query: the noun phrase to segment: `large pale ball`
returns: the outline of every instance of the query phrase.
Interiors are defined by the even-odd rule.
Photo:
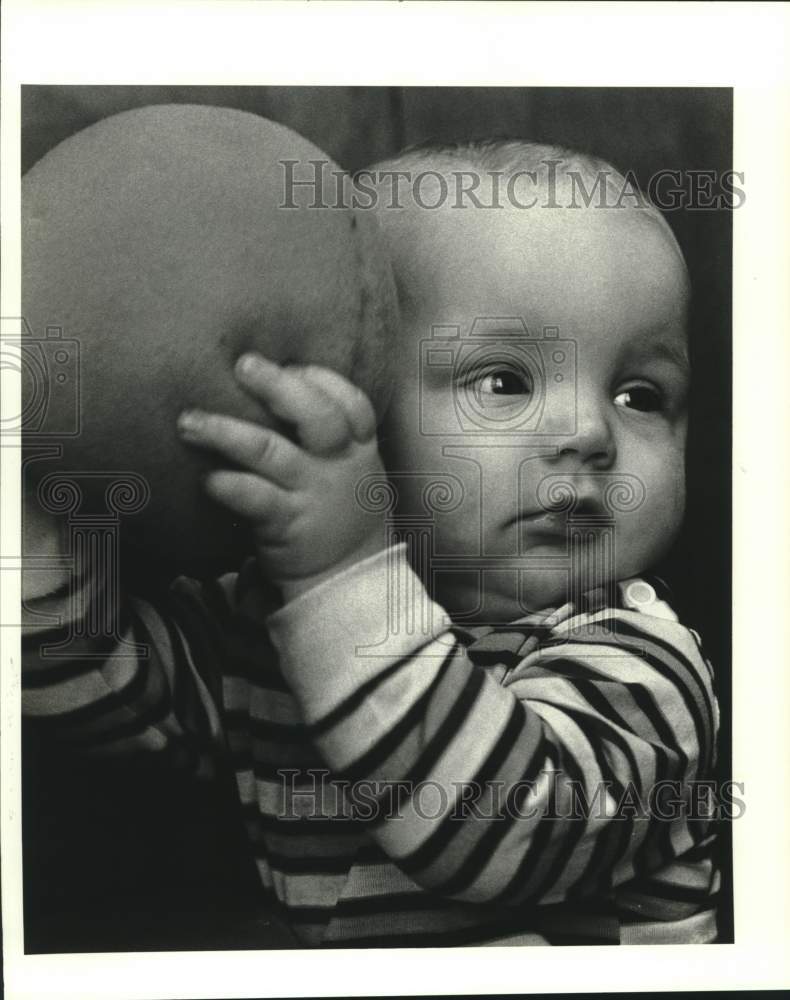
[[[28,462],[28,477],[38,479],[56,469],[110,474],[134,471],[148,482],[151,497],[143,511],[122,523],[126,562],[168,575],[177,571],[201,575],[234,568],[250,549],[247,529],[204,497],[198,475],[217,461],[186,448],[175,433],[180,410],[197,406],[271,424],[271,417],[236,385],[232,367],[242,353],[253,348],[278,361],[327,365],[346,375],[368,392],[380,413],[386,403],[386,371],[396,313],[395,286],[372,213],[352,210],[348,198],[336,198],[338,167],[316,147],[286,127],[246,112],[205,106],[161,105],[129,111],[107,118],[64,141],[33,166],[23,179],[23,309],[48,386],[45,400],[25,427],[25,457],[32,460],[36,443],[56,442],[63,448],[60,459]],[[312,184],[285,188],[289,174],[299,181],[320,176],[324,189],[318,198]],[[77,405],[79,433],[73,433]]]

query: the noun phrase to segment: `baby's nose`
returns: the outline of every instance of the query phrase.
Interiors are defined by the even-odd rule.
[[[610,468],[616,458],[616,448],[615,439],[605,401],[591,394],[577,393],[574,418],[570,423],[574,426],[571,432],[558,438],[559,456],[567,456],[582,464],[598,469]]]

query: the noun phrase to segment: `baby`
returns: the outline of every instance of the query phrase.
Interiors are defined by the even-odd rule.
[[[189,410],[178,421],[183,442],[220,455],[230,468],[206,475],[207,494],[252,525],[257,557],[239,574],[207,587],[182,579],[172,585],[172,605],[131,601],[131,632],[151,647],[145,663],[107,657],[101,665],[40,677],[28,707],[88,747],[187,751],[180,758],[197,769],[218,742],[227,742],[264,893],[282,904],[302,943],[326,946],[387,945],[710,942],[716,937],[710,825],[692,809],[695,782],[710,776],[718,721],[711,674],[694,634],[678,622],[658,584],[641,578],[670,545],[682,519],[688,371],[685,323],[688,283],[681,252],[657,211],[634,200],[617,208],[464,205],[430,196],[430,182],[393,209],[382,194],[379,214],[398,275],[404,317],[392,375],[395,395],[377,441],[375,415],[365,395],[339,374],[317,367],[283,367],[255,353],[239,359],[237,381],[292,434],[218,414]],[[620,176],[598,162],[522,142],[406,153],[386,168],[431,173],[436,196],[457,171],[476,172],[486,185],[524,173],[541,203],[553,170],[558,203],[567,205],[579,176],[589,185],[605,167],[614,186]],[[79,712],[110,688],[106,709],[93,707],[86,737]],[[172,697],[173,686],[189,680],[201,698]]]

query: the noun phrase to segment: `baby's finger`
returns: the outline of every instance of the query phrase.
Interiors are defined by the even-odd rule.
[[[216,470],[205,475],[204,484],[206,492],[211,498],[239,516],[254,522],[260,527],[265,526],[267,534],[274,538],[283,533],[290,519],[289,494],[274,484],[251,473],[225,470]]]
[[[299,484],[306,458],[304,452],[297,446],[272,429],[223,415],[192,410],[181,414],[178,423],[179,432],[183,440],[190,444],[214,450],[230,461],[262,476],[286,488],[292,488]]]
[[[300,441],[307,450],[315,454],[328,454],[344,447],[349,442],[350,428],[344,412],[330,395],[303,377],[301,370],[280,366],[259,355],[249,354],[242,356],[236,366],[237,376],[244,388],[263,402],[275,416],[295,426]]]
[[[302,369],[303,376],[313,384],[322,389],[340,405],[344,412],[355,440],[361,443],[368,442],[376,433],[376,415],[370,400],[362,390],[336,371],[319,366],[309,365]]]

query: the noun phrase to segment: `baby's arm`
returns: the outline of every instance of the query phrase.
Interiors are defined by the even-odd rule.
[[[25,497],[25,551],[32,556],[23,572],[24,621],[23,635],[22,707],[28,722],[61,744],[89,754],[152,752],[166,756],[169,763],[200,775],[211,773],[220,735],[218,714],[196,660],[209,647],[216,612],[209,607],[206,591],[185,580],[157,600],[140,600],[121,594],[113,622],[97,620],[95,595],[106,593],[110,583],[101,574],[114,570],[97,559],[86,578],[76,578],[68,567],[61,526],[53,515],[43,512],[34,495]],[[40,625],[43,615],[56,624]],[[106,615],[106,608],[99,607],[99,615]],[[216,593],[217,608],[222,595]]]
[[[212,474],[206,486],[216,499],[255,521],[262,567],[282,585],[287,604],[269,620],[283,671],[300,703],[304,718],[335,779],[350,781],[369,807],[371,794],[380,793],[381,814],[367,822],[384,851],[418,884],[437,893],[476,902],[560,901],[570,894],[595,895],[638,874],[651,872],[692,847],[705,830],[681,814],[672,822],[658,817],[634,818],[633,811],[659,781],[686,804],[694,778],[707,777],[715,730],[715,709],[708,670],[690,633],[680,626],[632,612],[615,612],[621,634],[613,642],[611,621],[592,621],[582,640],[556,629],[549,649],[533,651],[506,681],[475,665],[454,637],[444,610],[433,604],[434,631],[423,637],[400,627],[381,656],[375,651],[394,609],[428,600],[400,549],[383,550],[384,524],[359,510],[353,490],[363,477],[382,468],[360,399],[328,373],[289,371],[259,361],[239,377],[280,416],[297,425],[300,445],[270,430],[202,413],[187,430],[188,441],[218,450],[247,471]],[[574,818],[584,801],[592,803],[591,816]],[[420,794],[431,786],[439,799],[428,804]],[[393,788],[397,809],[386,817]]]
[[[156,752],[173,764],[201,773],[209,771],[221,740],[218,710],[219,693],[208,689],[228,667],[224,645],[232,600],[221,587],[180,580],[165,593],[143,600],[121,593],[113,636],[91,627],[97,602],[93,599],[110,585],[98,575],[107,569],[97,560],[88,578],[76,579],[66,565],[62,530],[54,516],[42,510],[34,494],[25,501],[26,552],[34,556],[23,576],[23,596],[29,615],[23,631],[23,711],[31,724],[78,750],[98,754]],[[249,474],[216,473],[209,484],[221,498],[228,475],[239,511],[252,519],[269,576],[280,581],[285,594],[292,597],[323,578],[323,573],[365,556],[376,544],[353,518],[338,517],[329,532],[319,531],[312,515],[317,496],[332,511],[335,465],[344,466],[344,457],[336,448],[338,436],[351,435],[354,444],[346,450],[345,470],[353,475],[358,465],[378,460],[373,412],[366,398],[338,376],[325,372],[319,377],[324,388],[305,386],[306,392],[284,379],[282,387],[292,406],[311,414],[306,438],[313,452],[331,451],[331,458],[308,471],[312,493],[302,494],[295,479],[289,498],[300,503],[276,505],[280,491]],[[266,460],[284,476],[298,470],[296,460],[302,451],[281,438],[276,448],[266,451]],[[345,407],[342,413],[320,406],[320,398],[340,391]],[[250,425],[236,423],[243,429],[232,445],[246,457]],[[59,622],[54,626],[40,627],[41,614]],[[259,515],[262,507],[270,513],[265,523]],[[44,561],[56,569],[36,569]]]
[[[474,664],[453,635],[441,608],[434,606],[435,635],[390,637],[385,657],[376,650],[391,609],[425,597],[400,548],[372,558],[288,604],[269,619],[282,670],[297,693],[311,733],[337,780],[346,780],[367,814],[374,794],[380,811],[369,828],[385,851],[416,883],[438,894],[480,903],[559,902],[570,894],[599,895],[612,886],[657,870],[704,838],[705,824],[688,820],[692,780],[707,777],[717,719],[708,670],[690,633],[681,626],[635,612],[611,610],[574,621],[586,627],[575,635],[569,631],[573,619],[552,629],[546,647],[532,651],[504,680]],[[667,816],[679,802],[675,819],[638,815],[659,783],[666,782],[659,806]]]

